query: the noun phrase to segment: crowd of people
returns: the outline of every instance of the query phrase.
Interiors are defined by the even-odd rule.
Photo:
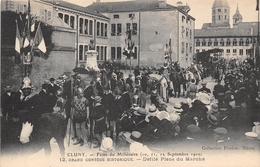
[[[126,78],[119,68],[115,68],[110,64],[103,66],[99,75],[94,76],[88,85],[84,85],[85,82],[81,74],[75,73],[71,77],[65,74],[56,79],[52,78],[43,82],[41,91],[38,93],[33,91],[33,86],[29,78],[25,77],[18,92],[12,92],[11,86],[6,86],[5,91],[2,95],[1,99],[2,119],[3,126],[2,141],[7,144],[19,142],[18,137],[22,127],[21,122],[25,117],[35,121],[33,118],[44,113],[53,113],[62,115],[70,125],[67,132],[72,139],[74,145],[78,145],[82,146],[86,144],[105,151],[117,150],[138,150],[142,149],[149,151],[148,147],[141,143],[160,140],[199,140],[203,138],[209,140],[220,142],[224,142],[232,137],[236,138],[248,131],[251,131],[253,126],[254,131],[260,139],[260,106],[259,71],[247,66],[242,66],[234,68],[227,68],[223,80],[218,78],[217,83],[212,90],[208,88],[206,82],[200,81],[201,85],[193,79],[187,80],[185,86],[187,88],[182,101],[171,104],[159,95],[161,85],[159,81],[153,83],[149,78],[149,74],[156,74],[164,76],[167,80],[169,87],[167,89],[170,97],[174,95],[173,90],[177,88],[172,86],[175,78],[171,79],[171,72],[180,73],[182,70],[177,63],[171,66],[166,65],[158,70],[146,67],[142,69],[138,67]],[[200,73],[193,65],[188,69],[194,73]],[[202,78],[196,80],[199,82]]]

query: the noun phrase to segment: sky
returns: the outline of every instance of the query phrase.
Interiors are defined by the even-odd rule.
[[[203,23],[211,23],[212,10],[212,6],[214,2],[214,0],[166,0],[167,3],[171,5],[176,6],[177,2],[180,1],[184,4],[186,4],[186,3],[190,6],[191,10],[190,10],[189,14],[196,19],[195,26],[196,29],[200,29],[202,27]],[[257,22],[258,20],[258,12],[254,9],[256,9],[256,0],[227,0],[229,4],[230,8],[230,24],[232,25],[233,23],[232,18],[236,11],[238,5],[238,8],[240,13],[243,17],[243,22]],[[82,6],[86,6],[90,5],[94,2],[96,2],[96,0],[63,0],[65,1],[76,4]],[[110,2],[125,1],[127,0],[100,0],[100,2]]]

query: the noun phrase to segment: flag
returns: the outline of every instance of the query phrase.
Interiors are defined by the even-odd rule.
[[[24,40],[23,48],[27,48],[25,47],[29,46],[30,43],[28,37],[26,36]]]
[[[169,46],[169,54],[173,53],[172,52],[171,45],[171,40],[172,32],[170,33]]]
[[[15,49],[20,55],[21,43],[21,38],[18,26],[17,21],[16,22],[16,34],[15,45]]]
[[[31,32],[34,32],[35,28],[35,24],[34,22],[31,26]]]
[[[256,0],[256,11],[259,11],[259,0]]]
[[[38,28],[36,32],[34,42],[35,46],[38,46],[38,49],[42,51],[44,53],[46,53],[46,47],[42,32],[40,25],[40,24],[39,22]]]

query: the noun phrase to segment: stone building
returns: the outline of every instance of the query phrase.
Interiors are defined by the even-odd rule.
[[[234,58],[241,61],[249,57],[254,58],[254,51],[256,46],[257,38],[257,30],[258,22],[243,22],[243,18],[239,11],[238,5],[235,13],[232,18],[233,22],[233,27],[230,26],[230,8],[227,0],[215,0],[212,7],[212,23],[204,23],[201,29],[195,29],[195,53],[199,53],[216,48],[224,50],[221,54],[224,58],[229,59]]]

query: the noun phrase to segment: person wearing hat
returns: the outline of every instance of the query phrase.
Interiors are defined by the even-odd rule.
[[[200,92],[206,93],[210,95],[211,94],[211,90],[206,87],[207,83],[206,82],[202,82],[202,84],[201,82],[202,88],[201,88],[197,91]]]
[[[50,78],[49,81],[48,90],[48,94],[52,96],[55,96],[57,90],[58,90],[61,88],[55,83],[55,79],[54,78]]]
[[[187,98],[191,98],[189,99],[194,100],[196,96],[197,90],[197,85],[195,83],[195,79],[191,79],[191,83],[189,85],[187,89]]]
[[[110,137],[106,137],[104,138],[103,139],[101,143],[100,150],[101,151],[107,153],[107,152],[111,152],[115,151],[114,147],[113,146],[113,141]]]
[[[72,103],[73,104],[71,104],[74,110],[72,111],[72,115],[73,123],[75,124],[76,136],[76,143],[73,144],[75,145],[80,144],[80,146],[83,146],[84,144],[84,137],[85,125],[88,121],[89,115],[89,104],[88,100],[84,97],[84,91],[82,87],[78,87],[76,90],[76,96],[74,96]]]
[[[95,124],[94,129],[95,138],[96,137],[98,141],[98,144],[93,148],[97,148],[100,147],[103,136],[107,136],[105,135],[106,131],[107,133],[108,127],[106,120],[106,109],[102,103],[101,105],[102,98],[99,96],[95,96],[94,101],[94,107],[90,114],[90,118],[94,120]]]
[[[214,86],[213,90],[213,94],[215,98],[215,99],[219,99],[220,92],[221,93],[225,93],[224,87],[221,83],[221,80],[218,80],[218,83]]]
[[[17,136],[19,136],[22,121],[23,122],[29,121],[34,122],[38,120],[35,118],[39,118],[42,113],[41,112],[42,107],[42,103],[39,97],[39,95],[35,92],[33,92],[33,87],[29,78],[30,77],[25,77],[22,82],[20,90],[16,92],[13,98],[13,115],[12,113],[13,127],[15,129],[10,129],[10,131],[14,132],[11,134],[14,134],[15,140],[17,140]]]
[[[181,114],[183,111],[181,103],[175,103],[174,106],[173,110],[176,114],[181,115]]]
[[[214,134],[214,140],[218,143],[223,143],[229,140],[228,133],[228,132],[225,128],[221,127],[219,127],[213,130]]]
[[[133,84],[132,75],[133,74],[129,73],[128,78],[127,77],[125,83],[128,84],[129,84],[130,88],[131,91],[133,88]]]
[[[130,142],[129,151],[132,153],[151,153],[151,151],[147,146],[140,142],[140,139],[142,135],[139,131],[133,131],[130,135],[126,137],[126,140],[129,144]]]
[[[196,126],[198,125],[191,124],[187,126],[186,133],[186,139],[189,141],[193,140],[197,140],[201,137],[200,134],[201,136],[201,131],[200,127]]]
[[[137,101],[138,99],[137,104],[139,104],[139,107],[144,108],[145,108],[146,104],[146,94],[141,90],[141,86],[139,85],[135,85],[134,91],[133,92],[134,96],[137,95],[138,96]]]
[[[39,96],[41,100],[42,104],[40,105],[42,105],[41,112],[44,113],[51,113],[53,110],[54,104],[55,106],[55,102],[57,99],[55,96],[54,98],[50,96],[49,92],[48,94],[49,83],[46,83],[46,81],[42,84],[42,88],[40,92],[39,91]]]
[[[112,93],[115,89],[117,85],[118,78],[116,74],[114,73],[112,73],[111,75],[110,84]]]
[[[1,95],[1,110],[3,118],[4,121],[8,121],[11,117],[13,109],[12,107],[13,105],[13,100],[14,92],[12,92],[12,87],[8,85],[4,88],[5,92]]]
[[[134,73],[135,79],[135,83],[137,80],[137,76],[141,75],[140,74],[139,66],[136,66],[133,73]]]
[[[155,105],[153,105],[149,106],[149,108],[147,114],[145,118],[145,121],[147,122],[151,121],[149,119],[149,117],[153,117],[158,115],[160,113],[157,109]]]

